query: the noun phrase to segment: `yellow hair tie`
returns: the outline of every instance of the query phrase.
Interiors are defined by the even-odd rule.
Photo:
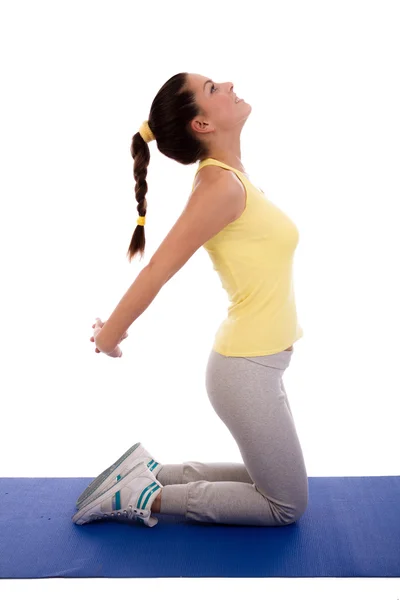
[[[149,143],[150,141],[155,140],[155,137],[152,132],[149,126],[148,121],[144,121],[139,129],[139,132],[145,142]]]
[[[143,226],[145,225],[145,216],[139,216],[137,220],[137,224]]]

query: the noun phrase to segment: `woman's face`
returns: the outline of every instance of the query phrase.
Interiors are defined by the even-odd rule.
[[[189,74],[188,81],[190,88],[194,91],[198,105],[200,106],[202,113],[192,121],[192,127],[196,132],[213,131],[228,131],[242,128],[244,123],[251,112],[251,106],[242,100],[236,104],[236,94],[233,90],[233,83],[229,82],[219,83],[212,80],[204,76],[195,74]]]

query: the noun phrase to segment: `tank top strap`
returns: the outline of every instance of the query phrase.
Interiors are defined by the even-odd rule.
[[[205,166],[212,165],[220,166],[233,171],[242,175],[248,178],[248,176],[244,173],[239,170],[216,159],[212,158],[208,158],[201,161],[200,162],[196,171],[195,175],[197,175],[198,171]]]
[[[220,166],[228,170],[230,170],[237,174],[242,181],[245,186],[249,179],[248,175],[233,167],[216,159],[212,158],[208,158],[201,161],[200,162],[196,171],[194,178],[195,179],[197,174],[200,169],[204,167],[209,165],[213,165]],[[195,184],[193,183],[192,190],[193,190]],[[243,180],[244,177],[244,182]]]

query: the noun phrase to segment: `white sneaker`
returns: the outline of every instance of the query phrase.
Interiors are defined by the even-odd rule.
[[[103,492],[110,488],[115,482],[122,478],[136,465],[142,462],[146,462],[150,471],[156,476],[162,467],[161,463],[156,462],[140,442],[135,444],[128,450],[113,464],[104,471],[96,478],[95,478],[79,497],[76,503],[77,510],[79,510],[90,501],[93,493]]]
[[[141,462],[133,467],[133,469],[106,491],[94,494],[89,502],[71,518],[74,523],[80,525],[98,520],[106,520],[129,521],[136,520],[143,523],[147,526],[152,527],[158,523],[158,519],[151,515],[151,507],[154,500],[161,492],[163,486],[149,469],[145,463]]]

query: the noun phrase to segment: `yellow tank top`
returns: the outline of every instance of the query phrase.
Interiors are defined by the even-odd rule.
[[[202,168],[209,165],[216,165],[234,172],[243,184],[246,192],[246,207],[240,217],[231,223],[203,245],[210,258],[230,301],[227,316],[216,333],[213,348],[217,352],[226,356],[248,357],[274,354],[283,351],[304,335],[297,319],[292,273],[293,257],[299,238],[298,230],[289,217],[269,200],[264,193],[255,187],[244,173],[213,158],[200,161],[196,174]]]

